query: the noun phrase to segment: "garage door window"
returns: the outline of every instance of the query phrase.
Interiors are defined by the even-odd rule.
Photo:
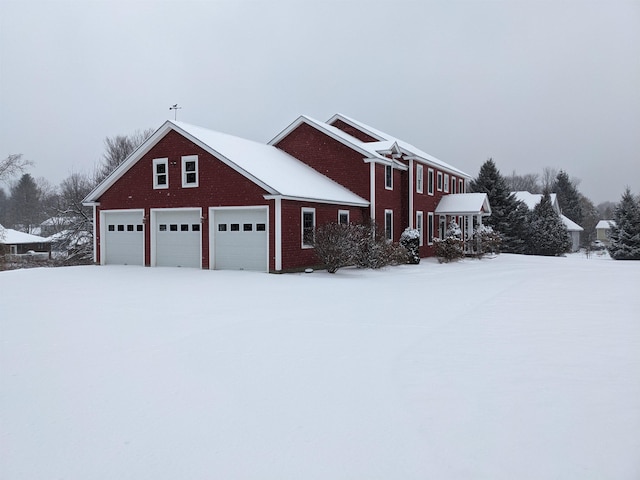
[[[198,187],[198,155],[191,155],[189,156],[182,156],[182,187]]]
[[[266,231],[266,224],[262,223],[258,223],[257,225],[256,223],[256,231]]]

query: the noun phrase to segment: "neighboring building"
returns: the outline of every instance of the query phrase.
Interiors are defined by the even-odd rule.
[[[580,234],[585,229],[562,214],[555,192],[550,194],[550,195],[551,202],[554,209],[560,217],[563,223],[567,228],[572,246],[570,250],[574,252],[579,250],[580,246]],[[523,201],[531,211],[540,202],[543,196],[542,194],[535,194],[525,191],[519,191],[515,192],[512,192],[516,197],[519,200]]]
[[[50,256],[51,250],[51,243],[48,239],[38,236],[22,232],[12,229],[5,229],[0,224],[0,246],[4,247],[0,253],[12,255],[26,255],[35,253]]]
[[[491,209],[486,202],[476,202],[480,211],[436,211],[441,200],[449,194],[465,194],[469,175],[399,140],[345,116],[336,115],[324,123],[302,115],[266,145],[179,122],[167,121],[121,165],[85,198],[84,203],[94,207],[95,261],[101,264],[135,264],[151,266],[176,266],[221,269],[243,269],[275,272],[297,270],[318,264],[312,244],[315,227],[330,222],[352,222],[375,221],[391,241],[397,241],[406,227],[420,230],[420,256],[433,255],[433,238],[440,235],[451,217],[456,217],[470,228]]]
[[[611,227],[616,224],[614,220],[600,220],[596,226],[596,240],[600,241],[606,245],[608,245],[610,240]]]

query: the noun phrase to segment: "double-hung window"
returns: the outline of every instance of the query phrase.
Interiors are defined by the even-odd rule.
[[[449,174],[444,174],[444,191],[445,193],[449,193]]]
[[[453,194],[457,193],[456,190],[456,177],[452,176],[451,181],[451,193]]]
[[[443,187],[443,176],[442,172],[437,172],[437,189],[438,191],[442,191]]]
[[[301,218],[302,230],[301,234],[302,236],[302,248],[313,248],[315,239],[315,209],[311,208],[302,208],[302,220]]]
[[[424,242],[424,237],[423,216],[423,212],[421,211],[417,211],[416,214],[416,229],[418,230],[419,234],[419,246],[423,246]]]
[[[428,170],[428,194],[433,196],[434,192],[434,170],[430,168]]]
[[[434,214],[431,212],[428,213],[427,236],[427,241],[429,245],[433,245],[434,229]]]
[[[423,193],[423,166],[419,163],[416,167],[416,192],[419,193]]]
[[[459,187],[458,189],[458,193],[465,193],[464,190],[464,181],[463,179],[459,179],[458,182]]]
[[[391,210],[385,210],[385,219],[384,223],[385,233],[385,237],[388,241],[392,241],[393,237],[393,211]]]
[[[393,169],[391,165],[385,165],[385,188],[388,189],[393,189]]]
[[[349,210],[339,210],[338,213],[338,223],[346,225],[349,224]]]
[[[169,187],[168,170],[168,158],[159,158],[153,160],[153,189],[165,189]]]
[[[182,187],[186,188],[189,187],[197,187],[199,178],[198,169],[198,155],[190,155],[188,156],[182,156]]]

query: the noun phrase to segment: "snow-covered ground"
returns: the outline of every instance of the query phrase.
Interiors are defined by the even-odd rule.
[[[345,269],[332,276],[324,272],[282,275],[138,267],[77,267],[0,272],[0,478],[12,480],[177,479],[346,479],[525,480],[529,479],[632,480],[640,479],[640,262],[618,262],[598,257],[545,258],[505,255],[496,258],[441,265],[433,261],[376,271]]]

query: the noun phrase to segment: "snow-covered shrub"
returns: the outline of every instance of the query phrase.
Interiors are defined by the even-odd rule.
[[[354,226],[351,224],[328,223],[316,229],[314,244],[315,252],[318,258],[326,267],[329,273],[334,273],[341,267],[353,264],[354,260],[354,256],[358,245],[357,236]]]
[[[491,226],[485,225],[479,225],[474,231],[473,236],[473,240],[476,250],[476,255],[480,257],[489,253],[495,254],[500,252],[500,247],[502,240],[501,236],[496,232],[495,232]]]
[[[435,253],[440,263],[447,263],[458,259],[464,257],[464,243],[462,239],[462,231],[454,220],[452,220],[449,225],[445,234],[445,238],[443,239],[434,238]]]
[[[420,244],[420,234],[419,230],[407,228],[405,229],[400,238],[400,244],[406,249],[408,257],[408,263],[413,264],[420,264],[419,242]]]
[[[402,245],[388,241],[381,229],[379,229],[375,223],[367,224],[354,225],[357,238],[357,246],[354,258],[355,265],[361,268],[369,268],[376,269],[391,265],[407,263],[407,256],[405,248]]]

